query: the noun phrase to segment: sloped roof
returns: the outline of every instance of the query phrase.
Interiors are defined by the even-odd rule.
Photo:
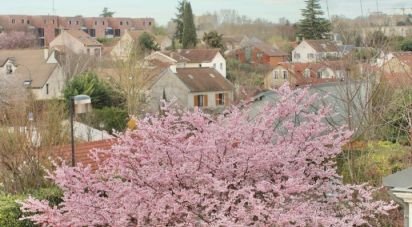
[[[220,49],[179,49],[177,52],[179,55],[187,59],[189,59],[189,63],[196,63],[211,62],[218,53],[219,53]]]
[[[69,29],[71,30],[65,30],[65,32],[66,32],[78,40],[86,46],[102,46],[102,44],[97,41],[97,40],[93,38],[88,34],[83,31],[79,30]]]
[[[387,176],[383,178],[383,185],[387,187],[397,188],[412,189],[412,168],[408,168],[408,169],[403,170],[395,173],[391,175]]]
[[[160,53],[164,55],[173,59],[178,62],[190,62],[190,59],[186,58],[180,54],[176,52],[172,51],[157,51]],[[157,52],[153,53],[156,54],[156,53]]]
[[[281,56],[288,56],[288,53],[284,52],[273,47],[266,43],[262,42],[255,42],[257,43],[253,43],[253,46],[265,53],[267,55],[272,57]]]
[[[410,52],[396,52],[392,53],[394,57],[395,57],[400,61],[405,64],[411,67],[412,67],[412,51],[408,51]]]
[[[13,50],[0,50],[0,61],[2,65],[9,59],[13,59],[14,63],[17,67],[14,76],[16,76],[17,82],[22,84],[26,80],[32,80],[31,87],[35,88],[39,88],[43,87],[52,73],[58,65],[57,63],[47,63],[44,57],[44,51],[41,49],[15,49]]]
[[[199,92],[220,91],[228,91],[233,90],[233,85],[218,72],[212,68],[178,68],[176,74],[183,83],[188,87],[191,92]]]
[[[107,150],[111,149],[113,145],[115,145],[117,141],[113,139],[107,139],[109,140],[104,140],[77,144],[75,148],[75,159],[76,163],[81,163],[84,165],[90,165],[93,170],[96,170],[97,168],[98,163],[90,157],[92,151],[96,149],[103,150]],[[61,158],[67,162],[67,163],[71,163],[71,145],[66,145],[56,149],[54,153],[55,153],[57,157]]]
[[[128,30],[127,33],[131,36],[133,40],[138,40],[138,39],[142,34],[146,32],[146,33],[150,33],[149,32],[142,30]]]
[[[337,52],[339,51],[337,45],[333,42],[326,40],[305,40],[306,44],[307,43],[318,52]]]

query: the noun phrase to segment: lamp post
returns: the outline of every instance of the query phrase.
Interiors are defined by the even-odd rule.
[[[91,112],[92,108],[91,103],[91,99],[89,96],[85,95],[78,95],[76,96],[72,96],[70,97],[69,108],[70,119],[71,133],[71,156],[72,166],[74,167],[76,163],[75,160],[75,155],[74,134],[74,116],[77,114]]]

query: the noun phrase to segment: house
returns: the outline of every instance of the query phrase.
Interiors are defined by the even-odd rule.
[[[158,51],[153,53],[145,58],[148,60],[156,60],[167,63],[176,65],[177,68],[212,68],[219,72],[222,76],[226,78],[226,62],[225,58],[221,54],[219,49],[181,49],[176,51]]]
[[[214,68],[177,68],[173,65],[163,70],[150,87],[151,110],[156,111],[159,109],[159,101],[166,96],[166,99],[176,98],[178,104],[182,107],[190,109],[199,108],[210,110],[216,110],[223,109],[232,103],[233,99],[233,92],[234,88],[232,84],[225,78]]]
[[[88,34],[83,31],[79,30],[63,30],[61,34],[56,37],[50,44],[50,48],[63,49],[68,49],[72,52],[76,54],[84,54],[99,57],[102,55],[102,44],[98,42],[95,38],[93,38]]]
[[[53,40],[62,32],[60,31],[69,29],[74,30],[81,30],[87,33],[94,38],[108,38],[119,37],[124,34],[126,30],[150,30],[154,24],[154,18],[124,18],[86,17],[77,16],[73,17],[63,17],[52,15],[44,16],[22,15],[0,15],[0,26],[1,30],[11,31],[16,30],[29,30],[34,32],[38,38],[40,47],[48,46],[52,40]]]
[[[325,60],[335,60],[341,57],[339,53],[338,46],[334,42],[326,40],[303,40],[292,52],[292,62],[305,63],[315,62],[319,62]]]
[[[10,86],[19,87],[24,87],[31,90],[36,100],[48,100],[62,97],[62,93],[65,83],[63,71],[55,57],[55,52],[49,53],[47,49],[20,49],[18,50],[0,50],[0,79],[10,82]]]
[[[242,41],[241,48],[233,51],[229,55],[237,60],[242,63],[246,63],[263,65],[267,65],[274,66],[281,62],[286,62],[289,58],[289,54],[278,49],[262,41],[255,38],[250,39],[245,40],[247,41]]]
[[[280,87],[282,85],[287,82],[292,86],[297,86],[319,84],[333,82],[345,79],[347,75],[348,71],[345,64],[341,61],[326,61],[321,63],[292,63],[286,62],[280,63],[276,66],[265,76],[264,81],[264,87],[268,89]]]
[[[412,85],[412,52],[394,52],[388,55],[390,56],[384,62],[381,68],[382,74],[381,80],[386,81],[390,84],[395,86],[406,85]]]
[[[111,57],[115,59],[119,59],[124,60],[128,58],[133,47],[135,45],[139,38],[145,31],[141,30],[137,30],[139,31],[125,31],[125,33],[121,36],[119,40],[113,47],[110,53]]]

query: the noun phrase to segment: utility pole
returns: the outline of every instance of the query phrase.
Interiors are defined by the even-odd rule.
[[[379,5],[378,0],[376,0],[376,3],[377,13],[379,13]]]
[[[55,4],[55,0],[52,0],[52,14],[55,15],[56,15]]]

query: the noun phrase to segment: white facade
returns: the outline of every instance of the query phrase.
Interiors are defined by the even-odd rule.
[[[316,62],[320,61],[329,57],[333,57],[335,58],[339,56],[338,52],[319,52],[317,51],[310,45],[305,41],[302,41],[292,52],[292,62],[297,63],[307,63]]]
[[[65,80],[63,71],[61,67],[57,66],[46,82],[42,87],[37,88],[33,88],[31,89],[37,101],[38,100],[43,100],[58,99],[63,98],[63,91],[65,84]]]
[[[224,57],[218,52],[212,61],[208,62],[190,63],[178,64],[178,68],[203,68],[213,68],[221,74],[222,76],[226,78],[226,61]]]

